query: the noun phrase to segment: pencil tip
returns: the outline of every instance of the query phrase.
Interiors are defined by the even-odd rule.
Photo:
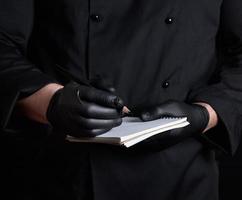
[[[122,113],[127,113],[128,114],[132,112],[125,106],[124,106],[122,111],[124,112]]]

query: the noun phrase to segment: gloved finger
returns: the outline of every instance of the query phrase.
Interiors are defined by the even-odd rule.
[[[140,118],[144,121],[148,121],[158,119],[162,117],[180,117],[185,116],[185,115],[179,107],[179,105],[177,102],[173,101],[168,101],[158,106],[154,107],[150,109],[145,110],[140,113]]]
[[[110,83],[107,79],[103,79],[99,76],[96,77],[90,81],[91,85],[96,88],[101,90],[109,92],[115,94],[116,90],[113,86],[114,85]],[[127,114],[128,112],[130,117],[130,112],[131,112],[125,105],[120,111],[123,111],[120,113],[125,113]],[[122,105],[120,108],[121,109]]]
[[[112,119],[103,119],[87,118],[80,116],[77,118],[73,120],[75,120],[74,123],[76,123],[76,126],[79,126],[79,130],[80,128],[89,129],[110,129],[117,126],[121,125],[122,121],[122,118]]]
[[[111,129],[85,129],[81,128],[83,129],[79,129],[78,133],[77,131],[73,132],[70,132],[69,135],[71,135],[71,136],[79,138],[80,137],[94,137],[105,133],[109,131]]]
[[[187,103],[181,102],[180,102],[172,100],[169,100],[159,106],[159,111],[162,116],[167,116],[178,117],[182,117],[187,115],[187,113],[186,111],[190,110],[188,109],[189,105],[185,104]]]
[[[101,78],[101,76],[96,76],[96,77],[90,80],[90,84],[94,87],[98,89],[106,91],[111,93],[115,93],[116,90],[115,89],[113,86],[113,84],[112,84],[106,79]]]
[[[161,118],[162,115],[160,111],[159,107],[154,107],[154,108],[147,110],[142,111],[139,116],[142,121],[149,121]]]
[[[115,108],[107,107],[102,106],[95,103],[90,103],[86,101],[82,100],[81,102],[82,106],[80,106],[78,110],[78,114],[84,117],[90,118],[103,119],[116,119],[121,117],[121,113],[116,109]]]
[[[81,103],[81,99],[91,102],[105,106],[115,108],[119,110],[120,110],[123,108],[124,104],[123,100],[119,97],[116,95],[109,92],[103,91],[98,89],[87,87],[80,87],[78,91],[77,90],[77,95]]]

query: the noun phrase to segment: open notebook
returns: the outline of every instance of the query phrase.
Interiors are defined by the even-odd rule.
[[[163,118],[151,121],[145,122],[141,121],[139,118],[129,117],[124,117],[121,125],[112,129],[109,131],[101,135],[95,137],[81,138],[76,138],[69,136],[67,136],[67,140],[71,142],[89,142],[104,143],[118,145],[123,145],[127,147],[129,147],[138,143],[148,138],[161,133],[172,129],[184,127],[190,124],[188,122],[186,117],[182,118]]]

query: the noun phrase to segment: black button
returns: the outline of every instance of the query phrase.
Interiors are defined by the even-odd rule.
[[[168,24],[172,24],[174,22],[174,18],[172,17],[168,17],[165,19],[165,23]]]
[[[164,83],[163,81],[162,87],[164,88],[168,88],[170,84],[169,81],[165,81]]]
[[[100,15],[96,14],[93,14],[90,16],[93,21],[96,22],[101,22],[102,21],[102,17]]]

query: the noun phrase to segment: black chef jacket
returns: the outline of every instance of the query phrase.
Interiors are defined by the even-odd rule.
[[[20,193],[26,198],[35,199],[91,199],[100,200],[121,199],[158,200],[162,199],[211,200],[217,199],[217,168],[213,149],[193,138],[189,138],[165,150],[149,151],[148,147],[141,151],[131,150],[103,145],[70,144],[65,142],[56,143],[48,140],[49,127],[23,118],[15,113],[15,105],[18,100],[30,95],[48,83],[55,82],[66,84],[69,80],[59,69],[58,65],[82,79],[91,79],[99,76],[112,83],[120,96],[131,110],[159,104],[169,99],[191,102],[199,101],[209,103],[219,115],[220,125],[207,134],[211,141],[230,153],[234,153],[238,145],[242,128],[241,118],[242,112],[242,0],[186,0],[167,0],[163,1],[151,0],[57,0],[0,0],[0,108],[1,144],[4,148],[4,166],[10,164],[15,169],[10,173],[16,180],[8,184],[23,188]]]

